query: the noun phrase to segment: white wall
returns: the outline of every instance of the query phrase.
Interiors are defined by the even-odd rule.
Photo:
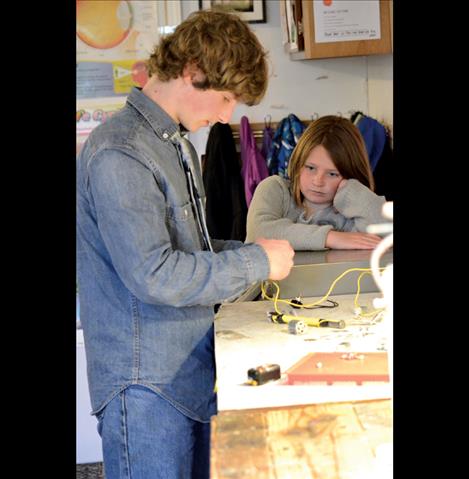
[[[275,0],[266,0],[266,10],[267,22],[263,24],[249,24],[268,52],[271,64],[271,75],[267,92],[262,102],[258,105],[251,107],[240,105],[233,115],[231,123],[239,123],[241,116],[246,115],[251,122],[262,122],[269,113],[274,121],[279,121],[290,113],[294,113],[301,119],[310,119],[315,112],[320,116],[328,114],[341,114],[349,118],[353,111],[358,110],[388,124],[392,129],[393,119],[393,54],[313,60],[293,61],[283,49],[280,22],[279,2]],[[200,154],[204,152],[208,129],[203,129],[197,134],[190,136]],[[185,19],[193,11],[198,9],[198,0],[182,0],[182,18]]]
[[[281,39],[279,4],[278,0],[266,0],[267,24],[249,24],[269,53],[272,74],[266,95],[261,103],[253,107],[240,106],[233,116],[232,123],[238,123],[244,113],[253,122],[263,121],[265,115],[271,114],[274,121],[278,121],[291,112],[303,119],[309,119],[315,111],[320,115],[341,113],[348,117],[352,111],[358,110],[392,125],[392,89],[393,55],[378,55],[314,60],[292,61],[284,51]],[[182,0],[182,18],[184,19],[193,11],[198,9],[198,0]]]
[[[363,112],[389,126],[392,131],[393,121],[393,54],[387,55],[377,55],[369,56],[367,61],[368,65],[368,112]]]

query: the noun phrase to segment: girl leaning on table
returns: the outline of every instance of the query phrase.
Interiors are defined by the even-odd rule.
[[[256,188],[247,216],[247,243],[259,237],[282,239],[287,239],[295,250],[352,249],[373,249],[381,240],[380,236],[366,232],[367,225],[386,222],[381,213],[386,198],[373,193],[374,182],[364,141],[357,127],[348,119],[331,115],[314,120],[303,133],[292,153],[288,167],[288,179],[275,175],[266,178]]]

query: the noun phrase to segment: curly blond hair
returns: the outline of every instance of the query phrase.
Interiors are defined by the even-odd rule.
[[[206,76],[203,81],[192,83],[197,88],[232,92],[237,100],[248,105],[258,104],[264,96],[267,86],[267,54],[254,34],[245,23],[237,15],[218,11],[198,11],[193,13],[170,34],[162,38],[147,62],[150,75],[156,74],[161,81],[167,81],[180,77],[186,65],[194,65]]]

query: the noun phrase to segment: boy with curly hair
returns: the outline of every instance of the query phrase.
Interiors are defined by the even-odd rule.
[[[194,157],[195,150],[182,134],[216,122],[228,123],[238,102],[254,105],[261,101],[267,86],[266,53],[246,24],[235,15],[212,11],[200,11],[191,15],[157,46],[149,61],[150,78],[142,89],[133,88],[125,107],[91,132],[77,159],[77,268],[82,324],[85,341],[91,402],[102,440],[105,473],[108,479],[189,478],[209,478],[210,417],[216,413],[214,334],[214,305],[239,294],[254,282],[270,278],[279,280],[287,276],[293,263],[293,251],[288,241],[259,239],[249,244],[236,241],[222,241],[209,237],[204,219],[204,194],[199,163]]]

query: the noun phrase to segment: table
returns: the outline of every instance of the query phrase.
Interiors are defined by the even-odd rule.
[[[273,382],[255,387],[246,385],[247,369],[268,363],[275,363],[280,365],[282,373],[308,353],[318,351],[343,351],[368,352],[386,350],[386,325],[384,321],[371,325],[362,320],[362,324],[355,320],[353,314],[355,294],[330,296],[340,304],[337,308],[305,311],[298,314],[345,320],[347,326],[344,330],[309,327],[304,335],[289,334],[287,325],[270,323],[268,313],[274,309],[272,301],[252,301],[222,305],[215,319],[215,348],[217,368],[218,407],[220,411],[255,408],[260,408],[328,402],[379,399],[391,398],[391,383],[369,383],[358,386],[354,383],[336,383],[329,386],[322,384],[310,386],[288,386]],[[379,292],[360,294],[359,303],[363,309],[373,310],[373,300]],[[304,305],[320,298],[303,298]],[[291,307],[279,305],[281,309],[291,311]]]
[[[211,479],[299,479],[316,478],[339,479],[392,479],[392,410],[390,400],[375,400],[274,408],[227,411],[214,417],[212,421]]]
[[[389,317],[379,321],[354,316],[355,294],[330,295],[340,305],[336,308],[298,311],[297,314],[346,321],[346,329],[316,328],[308,327],[305,334],[297,335],[288,333],[288,325],[271,323],[267,314],[275,309],[271,301],[253,301],[225,304],[220,308],[215,321],[215,344],[219,414],[211,418],[211,479],[303,479],[307,478],[350,479],[392,478],[392,382],[356,384],[352,382],[306,385],[283,385],[285,371],[307,354],[313,352],[363,352],[386,351],[389,328]],[[283,375],[282,379],[259,386],[246,385],[248,369],[267,363],[279,363]],[[377,291],[360,295],[358,302],[363,311],[373,312],[373,299],[382,296]],[[302,299],[304,304],[315,302],[320,296]],[[279,305],[280,310],[293,314],[290,306]]]

